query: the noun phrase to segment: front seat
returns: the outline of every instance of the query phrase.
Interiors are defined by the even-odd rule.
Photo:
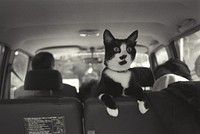
[[[153,87],[154,82],[154,80],[155,82],[153,73],[150,68],[142,67],[135,67],[130,69],[132,70],[130,71],[133,71],[135,80],[137,80],[135,81],[139,83],[139,85],[141,85],[143,87]]]
[[[76,89],[71,87],[72,86],[68,86],[67,85],[67,89],[63,87],[66,87],[62,82],[62,78],[60,72],[56,70],[30,70],[32,71],[28,71],[25,78],[24,86],[23,86],[16,90],[14,94],[15,98],[15,99],[28,98],[38,98],[43,97],[41,98],[48,97],[77,97],[77,94]]]

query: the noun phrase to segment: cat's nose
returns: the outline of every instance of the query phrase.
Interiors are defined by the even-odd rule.
[[[123,55],[119,57],[121,60],[124,60],[127,56],[128,55]]]

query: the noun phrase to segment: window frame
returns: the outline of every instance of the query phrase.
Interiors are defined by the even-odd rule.
[[[10,49],[11,48],[7,47],[7,44],[3,42],[0,42],[0,46],[3,47],[4,47],[4,51],[1,64],[0,69],[0,98],[2,99],[4,98],[5,90],[6,92],[7,81],[6,83],[8,74],[7,71],[8,73],[9,59],[10,53]]]

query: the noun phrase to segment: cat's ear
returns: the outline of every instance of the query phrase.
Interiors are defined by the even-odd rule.
[[[104,32],[103,37],[105,46],[107,44],[109,44],[115,39],[109,30],[106,29]]]
[[[131,42],[136,42],[136,40],[138,37],[138,30],[135,31],[126,39]]]

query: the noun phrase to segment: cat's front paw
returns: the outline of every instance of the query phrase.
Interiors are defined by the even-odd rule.
[[[106,109],[109,115],[113,117],[117,117],[119,113],[119,112],[118,108],[114,109],[112,109],[108,107],[106,107]]]
[[[145,102],[143,101],[139,101],[138,99],[137,103],[138,101],[138,105],[139,111],[143,114],[145,114],[149,109],[145,107]]]

